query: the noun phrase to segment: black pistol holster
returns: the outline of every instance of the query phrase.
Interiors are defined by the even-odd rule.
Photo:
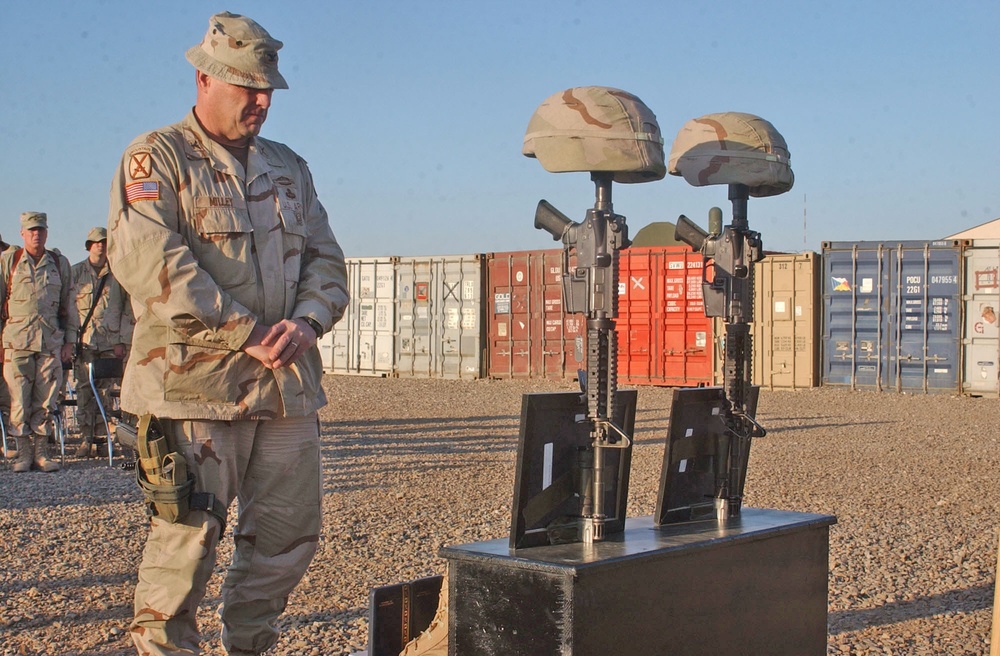
[[[195,477],[189,470],[184,456],[165,432],[157,418],[149,413],[139,416],[136,434],[136,449],[138,456],[135,471],[136,480],[146,500],[147,515],[157,517],[170,523],[175,523],[184,519],[191,510],[203,510],[217,518],[224,527],[226,520],[226,509],[216,498],[214,494],[194,492]]]

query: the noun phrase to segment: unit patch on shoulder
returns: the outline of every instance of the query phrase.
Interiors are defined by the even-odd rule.
[[[149,178],[151,174],[152,169],[150,152],[137,152],[130,156],[128,165],[130,178],[134,180]]]
[[[125,186],[125,201],[130,204],[136,201],[143,200],[159,200],[160,196],[159,189],[159,182],[155,181],[142,181],[131,183]]]

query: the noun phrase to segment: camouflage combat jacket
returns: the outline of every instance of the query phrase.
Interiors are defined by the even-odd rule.
[[[0,254],[0,305],[2,309],[3,328],[2,339],[4,349],[56,354],[64,344],[76,342],[78,323],[71,293],[71,269],[68,259],[56,251],[47,250],[37,262],[22,248],[11,248]]]
[[[96,351],[109,351],[117,344],[128,345],[131,341],[133,323],[129,318],[130,311],[128,297],[112,274],[107,263],[100,272],[95,271],[88,258],[72,266],[73,294],[82,333],[79,338],[83,346]],[[107,277],[98,299],[94,297],[103,276]],[[89,314],[91,315],[85,327],[83,323]]]
[[[242,165],[225,149],[207,136],[191,111],[182,122],[139,136],[126,150],[111,186],[108,253],[112,269],[132,301],[136,318],[131,355],[122,386],[121,405],[125,411],[188,419],[242,419],[305,416],[326,403],[321,385],[322,365],[318,348],[312,348],[291,365],[272,371],[240,349],[258,322],[270,326],[283,319],[311,317],[327,331],[340,319],[348,301],[345,259],[329,225],[327,214],[319,201],[306,162],[282,144],[258,137],[251,142],[245,177]]]

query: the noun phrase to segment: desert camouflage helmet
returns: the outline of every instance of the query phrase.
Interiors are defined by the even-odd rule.
[[[287,89],[288,85],[278,70],[278,50],[283,46],[282,42],[272,38],[266,30],[250,18],[228,12],[224,12],[210,17],[208,30],[201,44],[192,47],[186,53],[186,59],[200,71],[230,84],[257,89]]]
[[[790,154],[784,139],[771,123],[755,115],[737,112],[726,112],[706,115],[689,121],[682,127],[674,141],[669,156],[669,173],[683,177],[693,187],[720,184],[743,184],[749,187],[749,194],[757,198],[781,194],[793,188],[794,177],[790,164]]]
[[[608,87],[588,86],[567,89],[548,98],[537,108],[528,125],[522,151],[525,156],[537,158],[548,172],[570,172],[574,171],[611,172],[615,182],[630,183],[646,182],[662,179],[666,172],[662,137],[655,115],[640,99],[628,92]]]

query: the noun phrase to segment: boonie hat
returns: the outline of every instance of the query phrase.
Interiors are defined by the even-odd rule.
[[[192,47],[186,53],[187,60],[199,70],[215,78],[234,85],[258,89],[287,89],[288,85],[278,70],[278,50],[283,46],[282,42],[272,38],[266,30],[250,18],[228,12],[224,12],[211,16],[208,30],[201,44]]]
[[[85,243],[85,247],[88,251],[92,243],[103,241],[107,241],[107,232],[105,227],[93,227],[88,233]]]
[[[20,216],[21,229],[29,229],[40,228],[47,229],[47,214],[43,212],[30,211],[26,212],[23,212]]]

